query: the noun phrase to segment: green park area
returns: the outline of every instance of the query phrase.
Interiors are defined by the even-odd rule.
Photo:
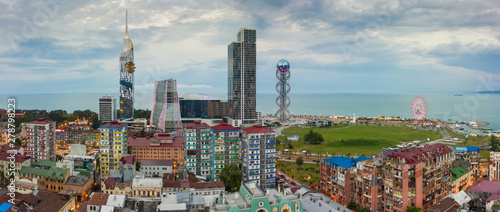
[[[278,160],[276,165],[279,170],[288,176],[296,180],[305,185],[319,185],[320,177],[320,166],[316,164],[304,163],[300,167],[295,163],[297,162],[292,162],[282,161]]]
[[[284,130],[284,135],[296,134],[300,135],[300,140],[296,142],[282,142],[277,147],[278,152],[287,149],[294,152],[301,152],[306,149],[309,153],[322,154],[348,155],[359,156],[363,155],[368,156],[380,153],[382,148],[395,147],[402,142],[410,142],[416,140],[426,141],[428,137],[431,141],[442,138],[440,131],[424,130],[414,130],[413,127],[389,126],[371,126],[359,125],[347,126],[324,127],[291,127]],[[311,130],[321,134],[324,140],[323,144],[308,144],[304,139],[305,135]],[[288,143],[292,144],[293,148],[289,147]]]

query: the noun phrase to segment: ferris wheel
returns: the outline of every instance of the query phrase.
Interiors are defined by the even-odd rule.
[[[414,98],[411,105],[411,114],[412,118],[416,121],[421,121],[426,119],[427,113],[427,105],[425,101],[422,97],[418,96]]]

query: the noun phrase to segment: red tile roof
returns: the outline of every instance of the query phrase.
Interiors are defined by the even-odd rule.
[[[4,150],[6,151],[14,149],[16,150],[20,150],[21,146],[16,146],[12,147],[9,145],[0,145],[0,150]]]
[[[253,133],[274,133],[274,131],[268,129],[263,127],[260,125],[253,125],[252,127],[246,128],[242,130],[250,134]]]
[[[219,131],[228,130],[238,130],[238,128],[236,128],[228,124],[223,122],[223,123],[218,124],[220,125],[216,125],[210,128],[213,130],[221,130]]]
[[[436,204],[431,207],[430,206],[430,211],[449,212],[454,212],[458,211],[459,208],[460,210],[460,205],[453,200],[452,198],[448,197],[447,197]]]
[[[489,193],[496,193],[500,191],[500,182],[495,181],[491,181],[479,179],[477,182],[467,189],[468,190],[480,192]]]
[[[115,177],[109,177],[105,180],[104,184],[105,182],[105,185],[110,186],[115,186],[117,181],[117,178]]]
[[[118,121],[116,120],[114,120],[110,122],[105,124],[102,126],[100,127],[116,128],[122,128],[128,125],[125,123],[118,123]]]
[[[30,159],[32,157],[19,154],[15,154],[14,156],[15,158],[15,162],[23,163],[25,161]],[[7,151],[1,150],[0,151],[0,160],[7,161],[9,161],[10,160],[11,154],[6,152]]]
[[[103,193],[93,193],[91,196],[90,200],[88,201],[87,205],[95,206],[99,206],[106,205],[108,200],[109,194]]]
[[[135,159],[133,155],[128,155],[130,156],[123,157],[119,160],[125,165],[126,164],[135,164]]]
[[[423,147],[406,149],[395,152],[392,152],[387,155],[387,157],[394,158],[404,159],[406,164],[416,164],[421,162],[434,161],[436,158],[447,154],[453,152],[453,150],[447,146],[443,144],[437,143],[439,144],[428,145]]]
[[[131,147],[172,147],[170,148],[177,147],[183,147],[184,145],[184,139],[181,137],[171,137],[169,138],[173,139],[172,143],[161,143],[158,145],[151,145],[151,140],[156,140],[155,137],[151,138],[141,137],[129,137],[128,140],[128,146]],[[170,140],[166,138],[168,137],[160,137],[156,137],[162,140]]]
[[[54,123],[54,121],[50,121],[45,119],[46,118],[39,118],[35,121],[30,122],[27,124],[47,124]]]
[[[190,123],[186,124],[185,128],[188,129],[204,129],[209,128],[209,125],[205,124],[207,123],[202,123],[198,120],[195,120],[194,123]]]

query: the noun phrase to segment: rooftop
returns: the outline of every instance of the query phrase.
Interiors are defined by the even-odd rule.
[[[237,132],[238,128],[236,128],[224,122],[223,122],[219,124],[211,127],[212,130],[217,131],[223,131],[236,130]]]
[[[460,166],[458,166],[452,169],[452,181],[454,181],[458,179],[467,173],[468,171],[464,168]]]
[[[123,157],[120,159],[120,163],[121,161],[124,165],[126,164],[130,164],[134,165],[135,163],[135,159],[133,155],[128,155],[130,156]]]
[[[90,176],[87,176],[85,175],[80,174],[76,176],[71,176],[67,179],[66,184],[66,185],[70,185],[83,186],[90,178]]]
[[[55,123],[54,121],[50,121],[45,119],[46,118],[39,118],[35,121],[30,122],[27,124],[46,124]]]
[[[15,154],[15,162],[23,163],[25,161],[30,159],[32,157],[19,154]],[[0,160],[7,161],[9,160],[10,161],[11,154],[6,152],[7,151],[1,150],[0,151]]]
[[[427,162],[428,160],[432,160],[443,155],[447,154],[452,152],[452,149],[447,146],[443,144],[437,143],[439,144],[427,145],[422,147],[406,149],[395,152],[391,152],[386,156],[390,158],[395,158],[402,159],[404,163],[409,164],[416,164],[422,162]]]
[[[132,186],[135,187],[151,187],[160,188],[162,187],[163,179],[159,178],[134,178],[132,182]]]
[[[184,139],[181,137],[174,137],[167,133],[163,133],[161,134],[154,134],[156,135],[152,137],[154,138],[146,137],[128,137],[128,146],[131,147],[183,147],[184,145]],[[151,145],[151,141],[157,141],[159,140],[167,140],[167,142],[160,142],[159,145]]]
[[[470,152],[475,151],[479,153],[480,151],[478,147],[474,146],[469,146],[471,147],[467,146],[469,147],[453,147],[453,150],[456,152]]]
[[[196,120],[192,123],[187,123],[185,126],[186,129],[205,129],[209,128],[209,125],[205,123],[202,123],[198,120]]]
[[[173,165],[173,161],[171,160],[141,160],[140,163],[141,163],[141,167],[144,166],[171,166]]]
[[[105,124],[99,128],[123,128],[127,126],[127,124],[125,123],[120,123],[116,120],[114,120],[110,122]]]
[[[109,186],[116,185],[117,179],[116,177],[109,177],[105,180],[104,184],[107,186]]]
[[[243,131],[245,131],[245,132],[250,134],[255,133],[276,133],[273,131],[263,127],[260,125],[253,125],[252,127],[244,128]]]
[[[99,193],[95,192],[90,195],[87,205],[99,206],[106,205],[108,198],[109,194],[103,193]]]
[[[65,179],[66,175],[69,174],[69,169],[54,167],[49,168],[51,169],[43,169],[31,167],[22,167],[20,171],[19,170],[20,173],[37,175],[40,176],[50,177],[54,177],[60,179]]]
[[[454,212],[458,211],[459,208],[460,210],[460,205],[454,201],[455,200],[450,197],[447,197],[442,200],[429,208],[433,211],[448,212]]]
[[[351,210],[346,208],[342,205],[330,199],[330,198],[323,194],[319,193],[310,193],[302,197],[302,204],[305,211],[324,212],[352,212]],[[321,202],[321,208],[319,205]]]
[[[470,187],[466,189],[468,190],[480,192],[489,193],[498,193],[496,192],[500,191],[500,182],[494,181],[490,181],[482,179],[480,179]]]
[[[331,164],[330,165],[330,166],[335,165],[340,166],[347,169],[347,168],[351,168],[357,165],[356,164],[356,163],[362,161],[370,159],[370,158],[362,156],[360,156],[354,159],[349,157],[341,156],[333,156],[335,157],[324,159],[322,160]]]

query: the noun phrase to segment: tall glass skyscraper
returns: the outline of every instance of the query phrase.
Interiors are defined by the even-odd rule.
[[[125,36],[123,42],[123,52],[119,55],[120,69],[120,120],[129,120],[134,118],[134,107],[133,103],[134,93],[133,87],[134,81],[134,76],[135,66],[133,62],[134,61],[133,46],[132,42],[128,35],[128,15],[126,12],[126,25]]]
[[[229,117],[233,120],[231,124],[239,126],[240,124],[255,123],[256,119],[256,29],[249,29],[243,28],[238,31],[237,37],[237,41],[231,43],[228,47],[228,93]]]
[[[155,82],[155,89],[153,102],[153,106],[151,114],[150,123],[161,129],[166,132],[176,131],[178,135],[182,135],[182,127],[180,110],[178,94],[177,89],[177,84],[176,80],[172,79],[160,81]]]

